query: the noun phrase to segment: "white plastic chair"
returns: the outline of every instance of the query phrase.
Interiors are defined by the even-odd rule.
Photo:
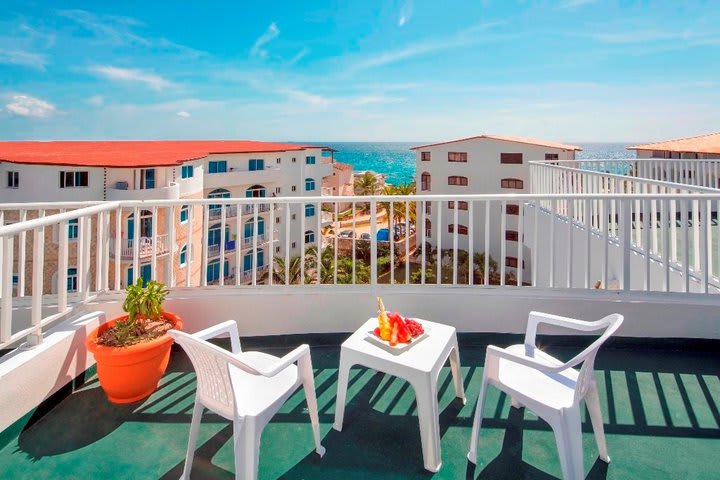
[[[309,345],[302,345],[281,358],[258,352],[242,352],[236,322],[230,320],[191,335],[174,329],[168,332],[185,351],[193,364],[197,378],[197,389],[190,430],[189,441],[182,479],[189,479],[203,409],[207,408],[233,422],[236,479],[253,480],[257,478],[261,435],[265,426],[300,385],[304,387],[317,453],[322,457],[326,451],[320,442],[319,419]],[[232,353],[206,341],[223,334],[230,335]]]
[[[593,323],[539,312],[530,312],[524,344],[511,346],[504,349],[492,345],[488,346],[479,397],[475,412],[468,461],[477,462],[477,445],[487,385],[492,385],[511,396],[513,407],[519,408],[525,406],[549,423],[555,434],[563,476],[567,480],[578,480],[584,478],[580,402],[585,400],[590,416],[600,457],[604,461],[609,463],[599,399],[594,374],[594,361],[600,347],[623,323],[623,315],[613,314]],[[581,331],[592,331],[605,330],[600,337],[571,360],[564,363],[538,349],[535,344],[537,329],[540,322]],[[573,367],[583,363],[579,371]]]

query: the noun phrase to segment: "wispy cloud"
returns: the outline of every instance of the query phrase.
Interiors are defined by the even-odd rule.
[[[596,3],[600,0],[563,0],[560,5],[560,8],[568,9],[572,9]]]
[[[304,47],[288,61],[288,65],[293,65],[297,63],[307,55],[310,51],[309,47]]]
[[[0,49],[0,64],[14,65],[32,68],[37,70],[44,71],[48,60],[46,56],[42,54],[27,51],[17,50],[6,50]]]
[[[141,84],[157,91],[163,90],[175,86],[175,84],[159,75],[137,69],[131,69],[105,65],[98,65],[90,68],[89,71],[94,74],[113,81]]]
[[[252,47],[250,53],[253,56],[257,56],[263,58],[267,57],[268,53],[263,47],[270,42],[279,36],[280,31],[274,21],[268,27],[264,33],[257,38]]]
[[[286,89],[279,92],[286,94],[290,98],[299,101],[306,104],[310,106],[319,107],[324,107],[330,105],[330,100],[322,95],[314,94],[303,90],[295,89]]]
[[[372,68],[394,63],[404,60],[445,50],[474,45],[487,42],[495,41],[500,38],[495,35],[486,35],[487,31],[504,24],[504,22],[484,22],[465,29],[459,30],[455,33],[449,36],[435,38],[414,43],[398,49],[384,52],[356,63],[351,69],[356,69],[360,70]]]
[[[10,103],[6,104],[6,109],[14,115],[25,117],[42,118],[46,118],[51,116],[56,112],[56,108],[53,104],[41,99],[27,95],[12,95]]]
[[[104,97],[100,95],[94,95],[89,97],[84,101],[88,104],[92,106],[99,107],[104,105],[105,101]]]
[[[406,0],[400,8],[399,12],[399,16],[397,24],[399,27],[403,27],[410,19],[413,13],[413,0]]]
[[[176,116],[183,118],[188,118],[192,115],[188,112],[183,110],[176,113]]]

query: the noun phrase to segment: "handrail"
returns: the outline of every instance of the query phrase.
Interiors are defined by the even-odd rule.
[[[102,204],[88,207],[38,218],[3,226],[0,227],[0,237],[18,234],[30,230],[60,223],[66,221],[111,210],[119,207],[121,202],[105,202]],[[48,209],[48,204],[46,203],[43,208]]]

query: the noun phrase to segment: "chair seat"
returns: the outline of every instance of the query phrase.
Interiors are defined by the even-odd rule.
[[[236,397],[236,407],[240,416],[256,416],[280,399],[298,384],[298,370],[296,365],[292,364],[274,376],[270,378],[257,374],[251,374],[230,365],[230,377],[235,391],[244,393]],[[262,368],[268,368],[275,364],[280,358],[260,352],[244,352],[239,355],[250,364]]]
[[[556,373],[544,373],[534,368],[500,358],[499,363],[498,377],[500,383],[509,389],[535,402],[545,405],[553,409],[566,408],[572,406],[579,372],[572,368]],[[509,346],[505,350],[521,355],[534,358],[550,365],[562,365],[562,362],[538,349],[521,344]]]

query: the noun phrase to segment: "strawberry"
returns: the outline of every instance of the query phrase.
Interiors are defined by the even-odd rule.
[[[378,327],[376,327],[373,332],[377,337],[378,337],[382,336],[380,334],[380,328]]]

